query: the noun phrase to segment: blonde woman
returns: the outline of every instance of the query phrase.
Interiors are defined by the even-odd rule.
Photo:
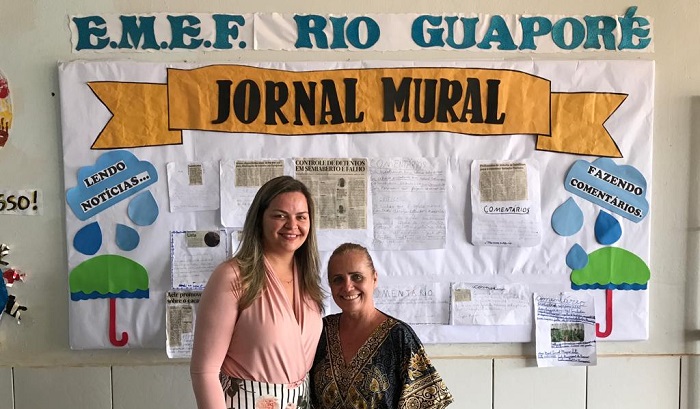
[[[291,176],[273,178],[259,189],[247,213],[240,247],[234,257],[217,267],[211,276],[204,291],[197,311],[195,335],[190,371],[198,409],[263,409],[272,408],[301,409],[308,408],[308,374],[321,332],[322,292],[319,281],[319,259],[315,232],[313,199],[305,185]]]

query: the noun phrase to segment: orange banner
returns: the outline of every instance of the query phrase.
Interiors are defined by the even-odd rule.
[[[551,93],[550,81],[524,72],[509,70],[453,68],[387,68],[310,71],[287,71],[236,65],[214,65],[190,70],[168,69],[167,84],[92,82],[90,87],[114,115],[93,144],[95,149],[181,144],[180,130],[190,130],[287,135],[350,133],[441,131],[474,135],[504,135],[521,134],[538,136],[537,149],[599,156],[620,157],[620,151],[602,124],[624,100],[626,95],[597,93],[561,94]]]

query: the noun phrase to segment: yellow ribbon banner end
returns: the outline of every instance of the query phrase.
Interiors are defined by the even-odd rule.
[[[605,157],[623,157],[615,141],[603,125],[605,122],[626,98],[627,94],[603,93],[552,93],[551,97],[552,111],[552,132],[551,136],[538,135],[536,148],[538,150]]]
[[[109,110],[113,115],[93,143],[91,149],[109,149],[182,144],[182,131],[169,131],[167,109],[167,84],[109,82],[91,82],[87,84],[99,99]]]

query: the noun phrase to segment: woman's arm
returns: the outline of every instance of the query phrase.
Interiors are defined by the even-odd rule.
[[[190,368],[190,372],[198,409],[225,409],[224,395],[219,379],[219,374],[231,341],[238,313],[238,297],[234,290],[234,283],[238,283],[239,277],[231,262],[225,262],[216,268],[209,279],[198,306],[196,317],[195,334]]]

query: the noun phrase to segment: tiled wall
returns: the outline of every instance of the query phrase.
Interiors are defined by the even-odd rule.
[[[437,359],[432,360],[455,397],[455,402],[450,409],[700,409],[700,357],[680,356],[631,356],[627,357],[599,357],[598,365],[590,367],[536,368],[534,360],[514,358],[508,359],[471,358]],[[180,409],[195,409],[187,364],[170,365],[94,367],[0,368],[0,409],[152,409],[157,408]]]

